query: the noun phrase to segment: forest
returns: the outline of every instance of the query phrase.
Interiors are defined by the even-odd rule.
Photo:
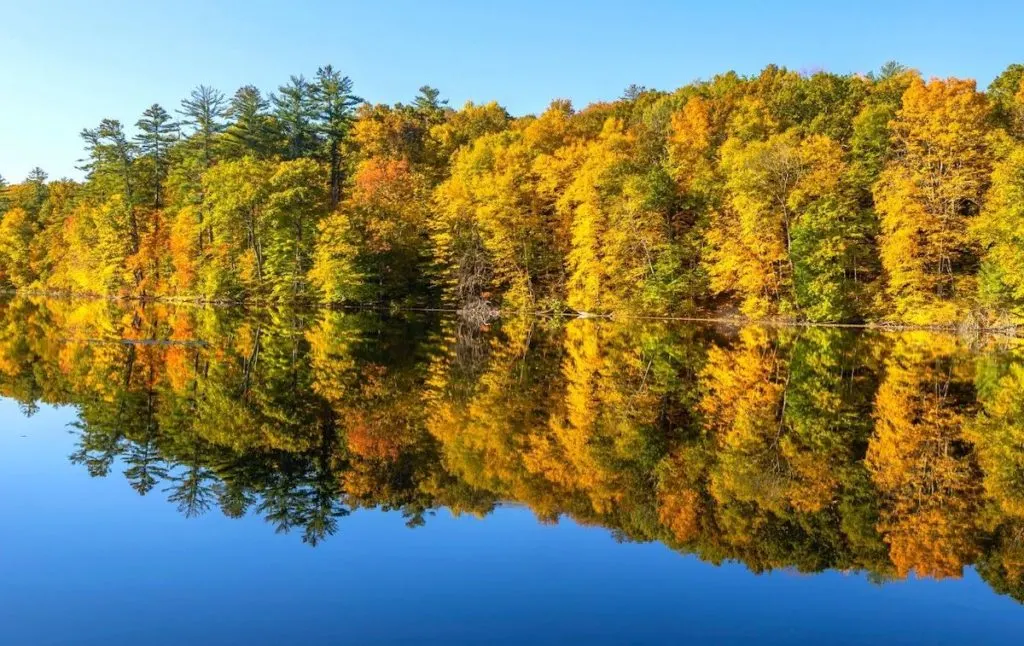
[[[314,546],[344,528],[346,515],[366,508],[400,512],[412,527],[429,522],[436,509],[482,516],[509,502],[526,506],[544,523],[565,519],[607,529],[622,541],[656,541],[709,562],[740,561],[755,573],[774,570],[863,572],[880,582],[916,577],[958,577],[971,566],[997,591],[1024,602],[1024,347],[1018,338],[965,339],[963,335],[925,331],[856,331],[822,326],[702,327],[663,321],[603,321],[549,317],[504,317],[488,329],[437,313],[384,313],[324,308],[220,308],[110,300],[58,300],[21,296],[0,301],[0,396],[15,399],[30,416],[42,405],[72,405],[78,413],[72,462],[93,476],[116,478],[142,495],[165,499],[188,518],[209,513],[262,517],[272,528]]]
[[[201,85],[172,110],[153,104],[133,124],[110,118],[82,131],[84,180],[51,179],[38,167],[21,183],[0,183],[0,281],[4,288],[28,292],[169,301],[349,304],[401,307],[439,307],[481,312],[552,312],[681,317],[698,315],[784,321],[997,327],[1014,325],[1024,314],[1024,65],[1012,64],[981,92],[973,80],[926,78],[894,62],[871,74],[800,73],[771,65],[752,77],[726,73],[667,92],[632,86],[618,99],[578,108],[557,99],[541,114],[515,117],[496,102],[450,107],[437,90],[425,85],[409,103],[369,104],[357,96],[351,80],[329,65],[309,77],[295,76],[271,93],[246,85],[232,95]]]

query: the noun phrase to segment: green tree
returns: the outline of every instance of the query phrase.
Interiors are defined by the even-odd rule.
[[[203,162],[206,167],[211,166],[216,159],[216,144],[218,136],[225,130],[226,126],[223,120],[227,113],[228,104],[225,95],[221,92],[209,86],[201,85],[192,90],[189,97],[181,101],[181,108],[178,112],[183,118],[183,124],[191,128],[190,139],[197,140],[202,153]]]
[[[209,208],[210,224],[216,229],[218,246],[212,253],[206,273],[201,283],[201,291],[209,298],[243,298],[248,294],[257,298],[266,296],[268,287],[265,273],[267,236],[269,225],[265,207],[269,191],[269,179],[274,171],[274,163],[247,156],[239,159],[219,163],[203,175],[203,189],[206,204]]]
[[[302,75],[296,76],[292,75],[288,84],[278,87],[278,94],[271,94],[271,102],[278,125],[285,144],[285,156],[290,159],[296,159],[314,154],[318,147],[320,110],[318,105],[319,86],[308,81]]]
[[[0,177],[0,216],[10,208],[10,201],[7,194],[8,184],[1,174]]]
[[[794,295],[797,306],[810,321],[852,321],[861,318],[865,301],[863,284],[858,275],[870,253],[870,221],[866,212],[859,210],[851,200],[840,195],[832,195],[816,201],[806,209],[794,227],[791,251],[794,258]]]
[[[258,88],[248,85],[238,89],[230,101],[226,114],[230,121],[225,131],[225,140],[233,157],[241,157],[246,155],[267,156],[274,152],[275,126],[267,111],[270,105]]]
[[[152,104],[135,124],[140,131],[135,139],[139,153],[152,164],[152,183],[153,205],[158,208],[163,207],[163,184],[167,176],[169,163],[169,149],[178,139],[178,130],[179,124],[173,122],[171,117],[164,108],[157,104]]]
[[[979,289],[982,303],[995,309],[1011,313],[1017,318],[1024,316],[1024,146],[1017,145],[1005,159],[997,163],[992,173],[992,185],[987,194],[985,206],[971,228],[984,250],[979,277],[980,284]]]
[[[991,102],[994,122],[1019,140],[1024,139],[1024,64],[1015,63],[1010,65],[992,81],[987,89],[986,94]]]
[[[327,65],[318,69],[317,74],[315,99],[322,136],[326,147],[330,178],[330,205],[332,209],[337,206],[341,198],[342,187],[345,180],[344,165],[342,157],[342,146],[348,136],[354,120],[355,110],[364,100],[353,94],[353,84],[350,78],[341,74],[331,66]]]
[[[269,192],[266,210],[270,223],[266,253],[267,273],[273,285],[272,294],[279,298],[291,299],[308,297],[307,274],[311,268],[315,235],[320,218],[327,212],[329,198],[323,179],[323,169],[317,162],[307,159],[301,159],[281,163],[269,179]]]
[[[97,128],[83,130],[81,136],[86,144],[88,158],[81,168],[87,171],[89,179],[103,185],[115,184],[107,191],[112,192],[119,189],[120,198],[119,203],[128,225],[129,242],[131,255],[139,252],[140,246],[140,227],[136,212],[135,175],[134,164],[138,154],[136,146],[129,142],[119,121],[104,119]]]

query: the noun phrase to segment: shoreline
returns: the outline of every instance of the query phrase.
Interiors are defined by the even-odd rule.
[[[895,322],[875,321],[856,323],[832,322],[816,322],[777,318],[753,319],[737,316],[716,315],[712,312],[682,316],[652,315],[625,313],[596,313],[581,311],[504,311],[499,308],[490,309],[487,316],[474,318],[471,312],[455,307],[406,307],[388,304],[321,302],[313,299],[291,300],[208,300],[196,298],[153,296],[135,296],[131,297],[38,290],[4,289],[0,294],[11,296],[18,295],[66,300],[103,301],[122,303],[159,304],[225,309],[278,308],[292,308],[310,311],[325,309],[358,311],[439,313],[457,316],[471,322],[485,324],[504,318],[526,315],[536,317],[594,320],[625,321],[658,321],[723,325],[733,327],[756,326],[779,328],[830,328],[881,331],[922,331],[1018,337],[1022,336],[1022,325],[1011,324],[994,326],[958,324],[911,324]]]

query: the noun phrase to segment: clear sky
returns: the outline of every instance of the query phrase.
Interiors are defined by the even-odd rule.
[[[840,2],[790,0],[785,2],[648,0],[378,1],[184,0],[169,2],[82,0],[0,0],[0,63],[4,82],[0,94],[0,175],[19,182],[33,165],[40,165],[53,176],[81,176],[74,166],[81,155],[80,130],[110,116],[132,125],[146,107],[156,101],[171,109],[197,84],[211,84],[229,94],[245,83],[271,91],[293,74],[312,75],[318,66],[330,63],[353,78],[358,94],[375,103],[409,100],[423,83],[438,87],[451,103],[498,100],[515,115],[539,111],[554,97],[571,98],[577,105],[617,97],[631,82],[665,90],[727,70],[753,74],[769,62],[799,70],[870,71],[892,58],[930,75],[975,77],[983,87],[1011,62],[1024,62],[1024,4],[1021,0],[925,1],[904,0]]]

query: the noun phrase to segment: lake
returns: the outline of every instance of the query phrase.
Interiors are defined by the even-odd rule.
[[[438,644],[879,643],[930,644],[1003,643],[1020,637],[1024,624],[1024,345],[1018,339],[825,328],[728,327],[652,321],[514,319],[479,327],[443,314],[215,308],[7,297],[0,304],[0,508],[6,526],[0,546],[0,644]]]

